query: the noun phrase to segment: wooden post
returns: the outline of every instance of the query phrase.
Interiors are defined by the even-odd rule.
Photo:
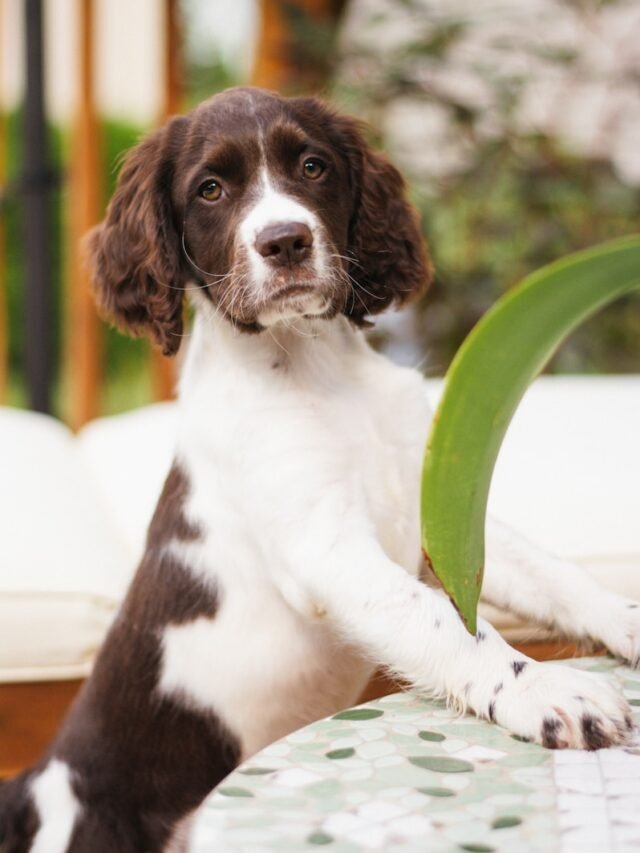
[[[325,85],[330,67],[330,57],[325,50],[310,51],[310,42],[303,41],[296,30],[296,22],[305,24],[308,37],[313,26],[324,28],[323,42],[331,29],[336,26],[346,0],[267,0],[260,0],[261,21],[256,54],[251,82],[255,85],[284,92],[307,92],[317,90]]]
[[[164,42],[163,65],[163,103],[160,119],[161,123],[181,111],[183,94],[182,71],[181,37],[178,0],[164,0]],[[176,378],[175,359],[163,356],[160,351],[154,348],[151,352],[151,370],[154,398],[164,400],[173,397]]]
[[[90,277],[83,261],[82,239],[89,229],[98,222],[100,214],[100,190],[101,161],[94,96],[93,53],[94,0],[78,0],[79,32],[80,40],[78,58],[79,97],[72,143],[69,196],[69,226],[70,236],[67,325],[66,332],[67,347],[66,362],[68,397],[68,422],[76,430],[98,413],[100,386],[101,330],[91,290]]]

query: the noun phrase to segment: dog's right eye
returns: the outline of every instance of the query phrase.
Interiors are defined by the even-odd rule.
[[[216,201],[220,199],[223,193],[222,186],[215,180],[211,179],[202,184],[198,190],[198,194],[207,201]]]
[[[303,173],[305,177],[311,180],[316,180],[324,173],[326,168],[324,163],[317,158],[313,157],[305,160],[303,164]]]

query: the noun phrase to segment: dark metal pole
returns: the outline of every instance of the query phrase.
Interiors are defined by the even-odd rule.
[[[53,332],[51,246],[53,173],[49,157],[43,86],[43,33],[41,0],[25,0],[26,26],[26,93],[24,109],[24,155],[22,184],[24,203],[25,293],[26,339],[25,344],[27,381],[30,407],[45,413],[51,411],[51,384],[53,373]]]

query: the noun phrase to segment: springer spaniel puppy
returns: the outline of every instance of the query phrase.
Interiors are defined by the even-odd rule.
[[[180,384],[180,420],[175,459],[150,526],[145,555],[88,680],[49,750],[37,765],[0,788],[0,850],[4,853],[135,853],[187,849],[189,818],[212,788],[243,759],[290,731],[356,702],[376,666],[384,666],[426,695],[436,695],[544,746],[594,749],[625,742],[632,726],[629,706],[609,678],[536,662],[513,650],[486,621],[472,637],[445,596],[420,581],[419,484],[423,450],[431,415],[420,373],[396,366],[369,348],[362,331],[371,316],[422,294],[431,272],[415,213],[406,201],[397,169],[366,145],[357,123],[311,98],[288,99],[246,87],[224,92],[146,138],[128,157],[104,222],[90,235],[89,246],[99,301],[120,326],[135,334],[148,334],[171,356],[182,343],[185,293],[195,308],[195,322]],[[640,608],[599,586],[575,568],[543,553],[491,522],[484,594],[489,601],[572,635],[602,641],[614,655],[636,665],[640,652]]]

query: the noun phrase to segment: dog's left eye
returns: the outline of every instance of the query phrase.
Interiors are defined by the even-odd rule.
[[[216,201],[221,197],[223,192],[222,187],[216,180],[208,180],[199,187],[198,194],[207,201]]]
[[[325,164],[317,158],[307,158],[303,164],[303,173],[306,178],[313,180],[315,180],[323,174],[326,168]]]

